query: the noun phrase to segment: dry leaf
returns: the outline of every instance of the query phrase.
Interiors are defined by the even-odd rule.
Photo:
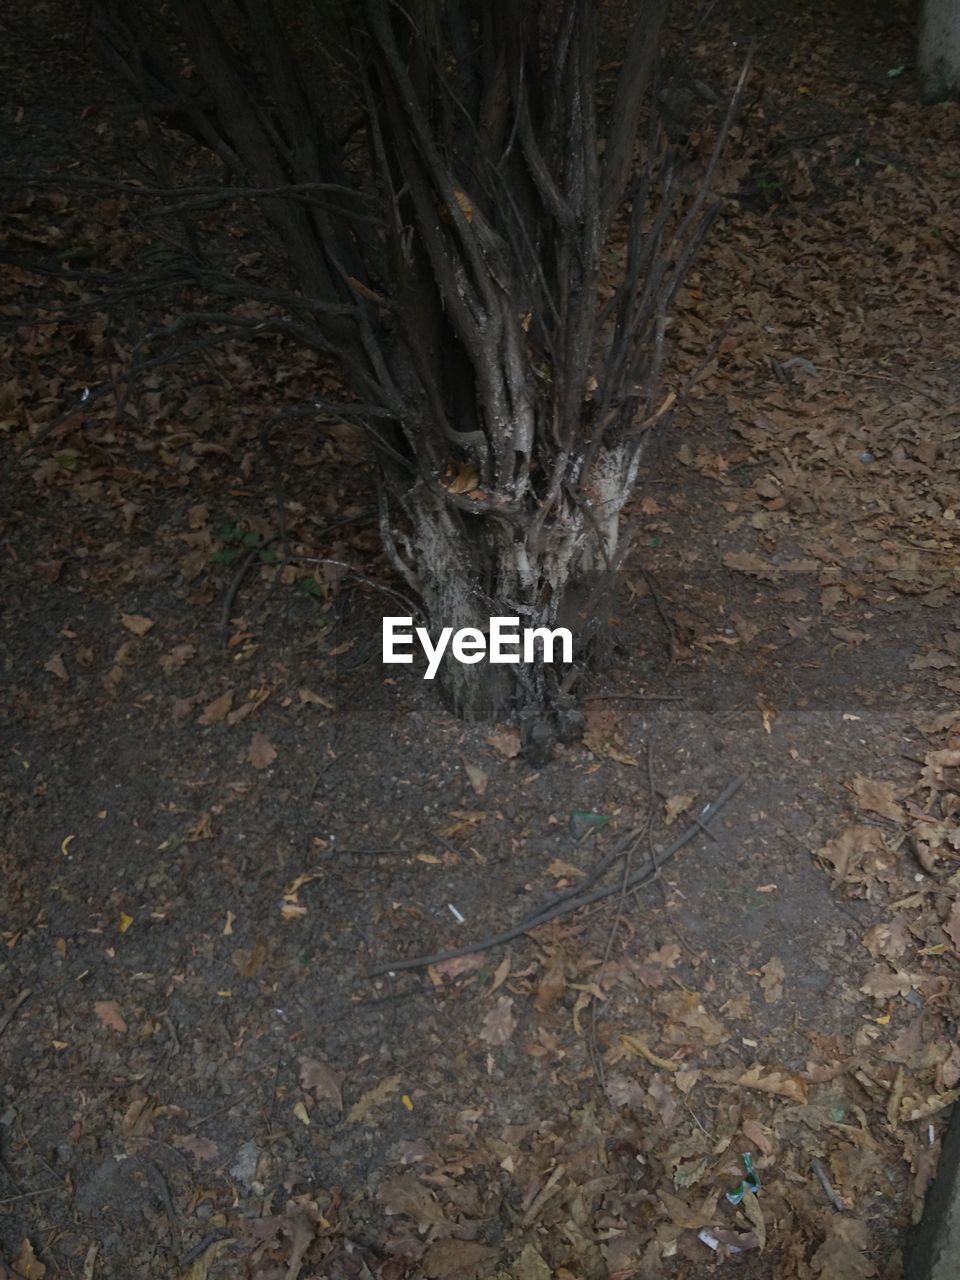
[[[141,637],[145,635],[154,627],[155,623],[152,619],[139,615],[122,614],[121,619],[122,625],[136,636]]]
[[[707,1012],[696,992],[676,991],[665,993],[657,998],[657,1007],[674,1025],[667,1025],[662,1038],[672,1044],[682,1044],[690,1041],[689,1031],[696,1031],[706,1045],[716,1045],[729,1038],[721,1023]]]
[[[314,692],[307,688],[301,688],[298,695],[302,705],[321,705],[326,709],[332,711],[336,710],[335,704],[326,698]]]
[[[850,786],[856,796],[860,808],[866,811],[875,812],[882,816],[898,822],[904,819],[904,811],[896,801],[894,783],[870,780],[858,774]]]
[[[312,1091],[317,1100],[331,1101],[339,1111],[343,1111],[342,1084],[345,1077],[343,1073],[334,1070],[323,1060],[301,1056],[299,1060],[301,1086],[306,1090]]]
[[[218,723],[226,717],[231,708],[233,700],[233,690],[229,690],[206,705],[199,719],[199,723],[206,726]]]
[[[181,668],[195,656],[195,647],[191,644],[185,643],[176,646],[166,654],[159,657],[159,665],[167,675]]]
[[[428,1247],[420,1263],[421,1269],[428,1280],[474,1280],[480,1265],[496,1255],[498,1251],[476,1241],[443,1239],[436,1241]]]
[[[773,1004],[780,1000],[783,994],[783,984],[785,976],[784,966],[778,957],[772,957],[760,970],[762,976],[760,983],[766,1004]]]
[[[898,967],[892,969],[886,965],[881,964],[868,971],[860,990],[865,994],[884,1002],[897,995],[905,996],[912,990],[914,983],[913,978]]]
[[[45,663],[43,669],[48,672],[54,675],[59,679],[64,681],[68,680],[68,674],[64,663],[60,653],[56,653]]]
[[[127,1024],[121,1013],[119,1005],[114,999],[104,1001],[96,1001],[93,1006],[98,1017],[105,1027],[123,1034],[127,1031]]]
[[[742,1087],[787,1098],[796,1102],[805,1102],[807,1097],[806,1084],[802,1078],[782,1068],[773,1068],[766,1071],[760,1064],[755,1064],[734,1078],[734,1083]],[[715,1075],[711,1077],[720,1081],[720,1075]]]
[[[565,972],[566,968],[563,954],[559,949],[555,949],[550,956],[546,971],[538,986],[534,1003],[538,1011],[544,1012],[554,1005],[561,997],[565,988]]]
[[[29,1239],[23,1238],[17,1258],[12,1262],[14,1280],[43,1280],[47,1273],[47,1267],[36,1256]]]
[[[487,737],[487,742],[499,756],[505,759],[511,759],[519,755],[521,748],[521,737],[518,729],[512,728],[503,728]]]
[[[171,1141],[174,1146],[188,1155],[199,1161],[213,1160],[218,1158],[219,1154],[218,1145],[210,1139],[191,1134],[185,1135],[173,1135]]]
[[[489,780],[488,776],[482,768],[467,761],[465,758],[461,757],[464,768],[470,782],[472,788],[476,795],[482,797],[486,792]]]
[[[346,1118],[348,1123],[364,1123],[369,1120],[372,1112],[380,1107],[400,1088],[401,1078],[400,1073],[385,1079],[372,1089],[364,1093],[351,1108]]]
[[[488,994],[492,994],[503,985],[509,975],[511,968],[511,956],[509,951],[497,967]]]
[[[147,1138],[152,1135],[154,1128],[154,1109],[148,1098],[136,1098],[131,1102],[121,1120],[120,1131],[124,1136]]]
[[[955,899],[943,927],[954,946],[955,950],[960,954],[960,900]]]
[[[429,1189],[422,1184],[414,1173],[409,1172],[383,1182],[378,1191],[378,1198],[383,1204],[387,1215],[400,1214],[413,1219],[419,1229],[446,1224],[447,1219]]]
[[[658,1068],[672,1072],[676,1072],[679,1066],[678,1062],[659,1056],[650,1049],[644,1038],[640,1036],[627,1034],[620,1037],[624,1047],[632,1054],[643,1058],[652,1065]]]
[[[247,755],[247,760],[254,768],[261,770],[269,767],[277,759],[277,752],[267,737],[262,732],[258,732],[253,735]]]
[[[673,824],[679,815],[689,810],[696,798],[696,793],[682,793],[668,797],[665,803],[665,810],[664,823],[668,826]]]
[[[482,953],[477,952],[463,956],[456,957],[430,965],[427,970],[433,978],[439,979],[445,977],[452,979],[466,974],[475,972],[484,967],[486,963],[486,956]]]
[[[479,1038],[491,1046],[502,1045],[511,1037],[516,1025],[516,1019],[512,1011],[513,999],[508,996],[501,996],[494,1007],[488,1011],[483,1021]]]

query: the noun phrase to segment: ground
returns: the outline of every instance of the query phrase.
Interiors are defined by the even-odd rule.
[[[695,77],[676,98],[681,144],[696,150],[703,102],[730,90],[745,46],[757,40],[744,109],[717,175],[724,210],[680,303],[665,391],[696,377],[682,408],[651,444],[632,511],[633,547],[616,602],[611,667],[581,683],[587,734],[537,772],[521,759],[510,726],[465,726],[446,716],[419,669],[381,667],[378,628],[390,575],[381,559],[360,441],[295,423],[265,458],[257,442],[265,419],[315,386],[316,361],[283,347],[217,347],[156,368],[123,405],[107,397],[65,416],[84,389],[118,376],[150,317],[138,301],[104,314],[92,285],[8,267],[2,318],[3,753],[0,1272],[20,1277],[511,1278],[897,1277],[960,1079],[957,1015],[960,770],[958,206],[960,107],[917,105],[909,11],[819,3],[804,7],[725,7],[694,41]],[[114,268],[152,248],[143,207],[107,189],[24,187],[23,174],[138,174],[139,117],[98,74],[81,25],[18,2],[9,12],[5,101],[6,250],[68,266]],[[472,956],[409,970],[373,969],[496,934],[580,879],[630,831],[628,870],[657,862],[649,882]],[[748,1152],[760,1183],[735,1206],[726,1197],[745,1181]],[[742,785],[708,822],[702,809],[742,777]],[[278,502],[295,559],[280,563]]]

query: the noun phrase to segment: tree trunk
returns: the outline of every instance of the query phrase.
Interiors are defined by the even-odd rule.
[[[393,475],[384,478],[383,538],[394,563],[424,605],[434,643],[441,627],[472,628],[487,633],[491,616],[518,616],[521,628],[566,627],[572,632],[574,665],[581,667],[602,648],[603,615],[615,586],[621,511],[633,488],[644,444],[636,438],[611,449],[598,449],[587,474],[571,459],[563,485],[578,488],[576,501],[560,498],[544,522],[535,519],[513,522],[479,509],[476,515],[451,507],[445,497],[420,480],[404,492]],[[462,665],[447,653],[436,676],[445,702],[454,715],[476,721],[543,716],[547,707],[553,707],[568,671],[558,664],[545,665],[539,644],[534,663]]]
[[[920,17],[918,47],[918,70],[921,96],[925,102],[933,103],[950,99],[960,99],[960,0],[923,0]]]

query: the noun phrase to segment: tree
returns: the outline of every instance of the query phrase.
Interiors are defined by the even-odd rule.
[[[485,627],[491,615],[519,616],[522,626],[553,625],[573,595],[595,597],[594,584],[612,576],[621,561],[620,522],[652,424],[667,417],[674,397],[661,394],[661,369],[670,307],[716,211],[704,184],[681,183],[658,126],[655,86],[666,0],[643,0],[614,76],[602,69],[600,7],[594,0],[361,0],[179,0],[135,6],[101,0],[97,25],[108,59],[156,112],[190,130],[217,158],[226,195],[255,197],[278,253],[271,271],[255,280],[237,264],[217,268],[194,253],[186,269],[209,294],[270,300],[272,327],[330,356],[349,392],[341,402],[292,407],[290,413],[331,412],[362,425],[377,456],[381,531],[386,555],[434,627]],[[447,663],[441,675],[448,705],[467,718],[501,717],[514,708],[542,727],[558,691],[544,665],[479,667]],[[614,243],[623,256],[619,277],[605,290],[604,255]]]
[[[922,0],[918,44],[918,67],[921,95],[925,102],[934,102],[960,98],[960,0]]]

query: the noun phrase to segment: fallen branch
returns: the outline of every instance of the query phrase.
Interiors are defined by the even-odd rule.
[[[488,950],[513,940],[555,919],[618,893],[626,893],[641,886],[656,875],[673,856],[693,840],[743,786],[747,775],[743,774],[732,780],[712,803],[704,807],[697,820],[689,825],[673,843],[655,857],[650,857],[624,880],[586,892],[582,890],[572,896],[562,897],[538,915],[529,916],[513,927],[470,944],[438,953],[393,961],[368,971],[368,977],[416,969]],[[619,853],[625,854],[635,841],[636,833],[632,832],[627,840],[621,840],[617,847]],[[607,856],[600,865],[606,870],[612,860]]]

